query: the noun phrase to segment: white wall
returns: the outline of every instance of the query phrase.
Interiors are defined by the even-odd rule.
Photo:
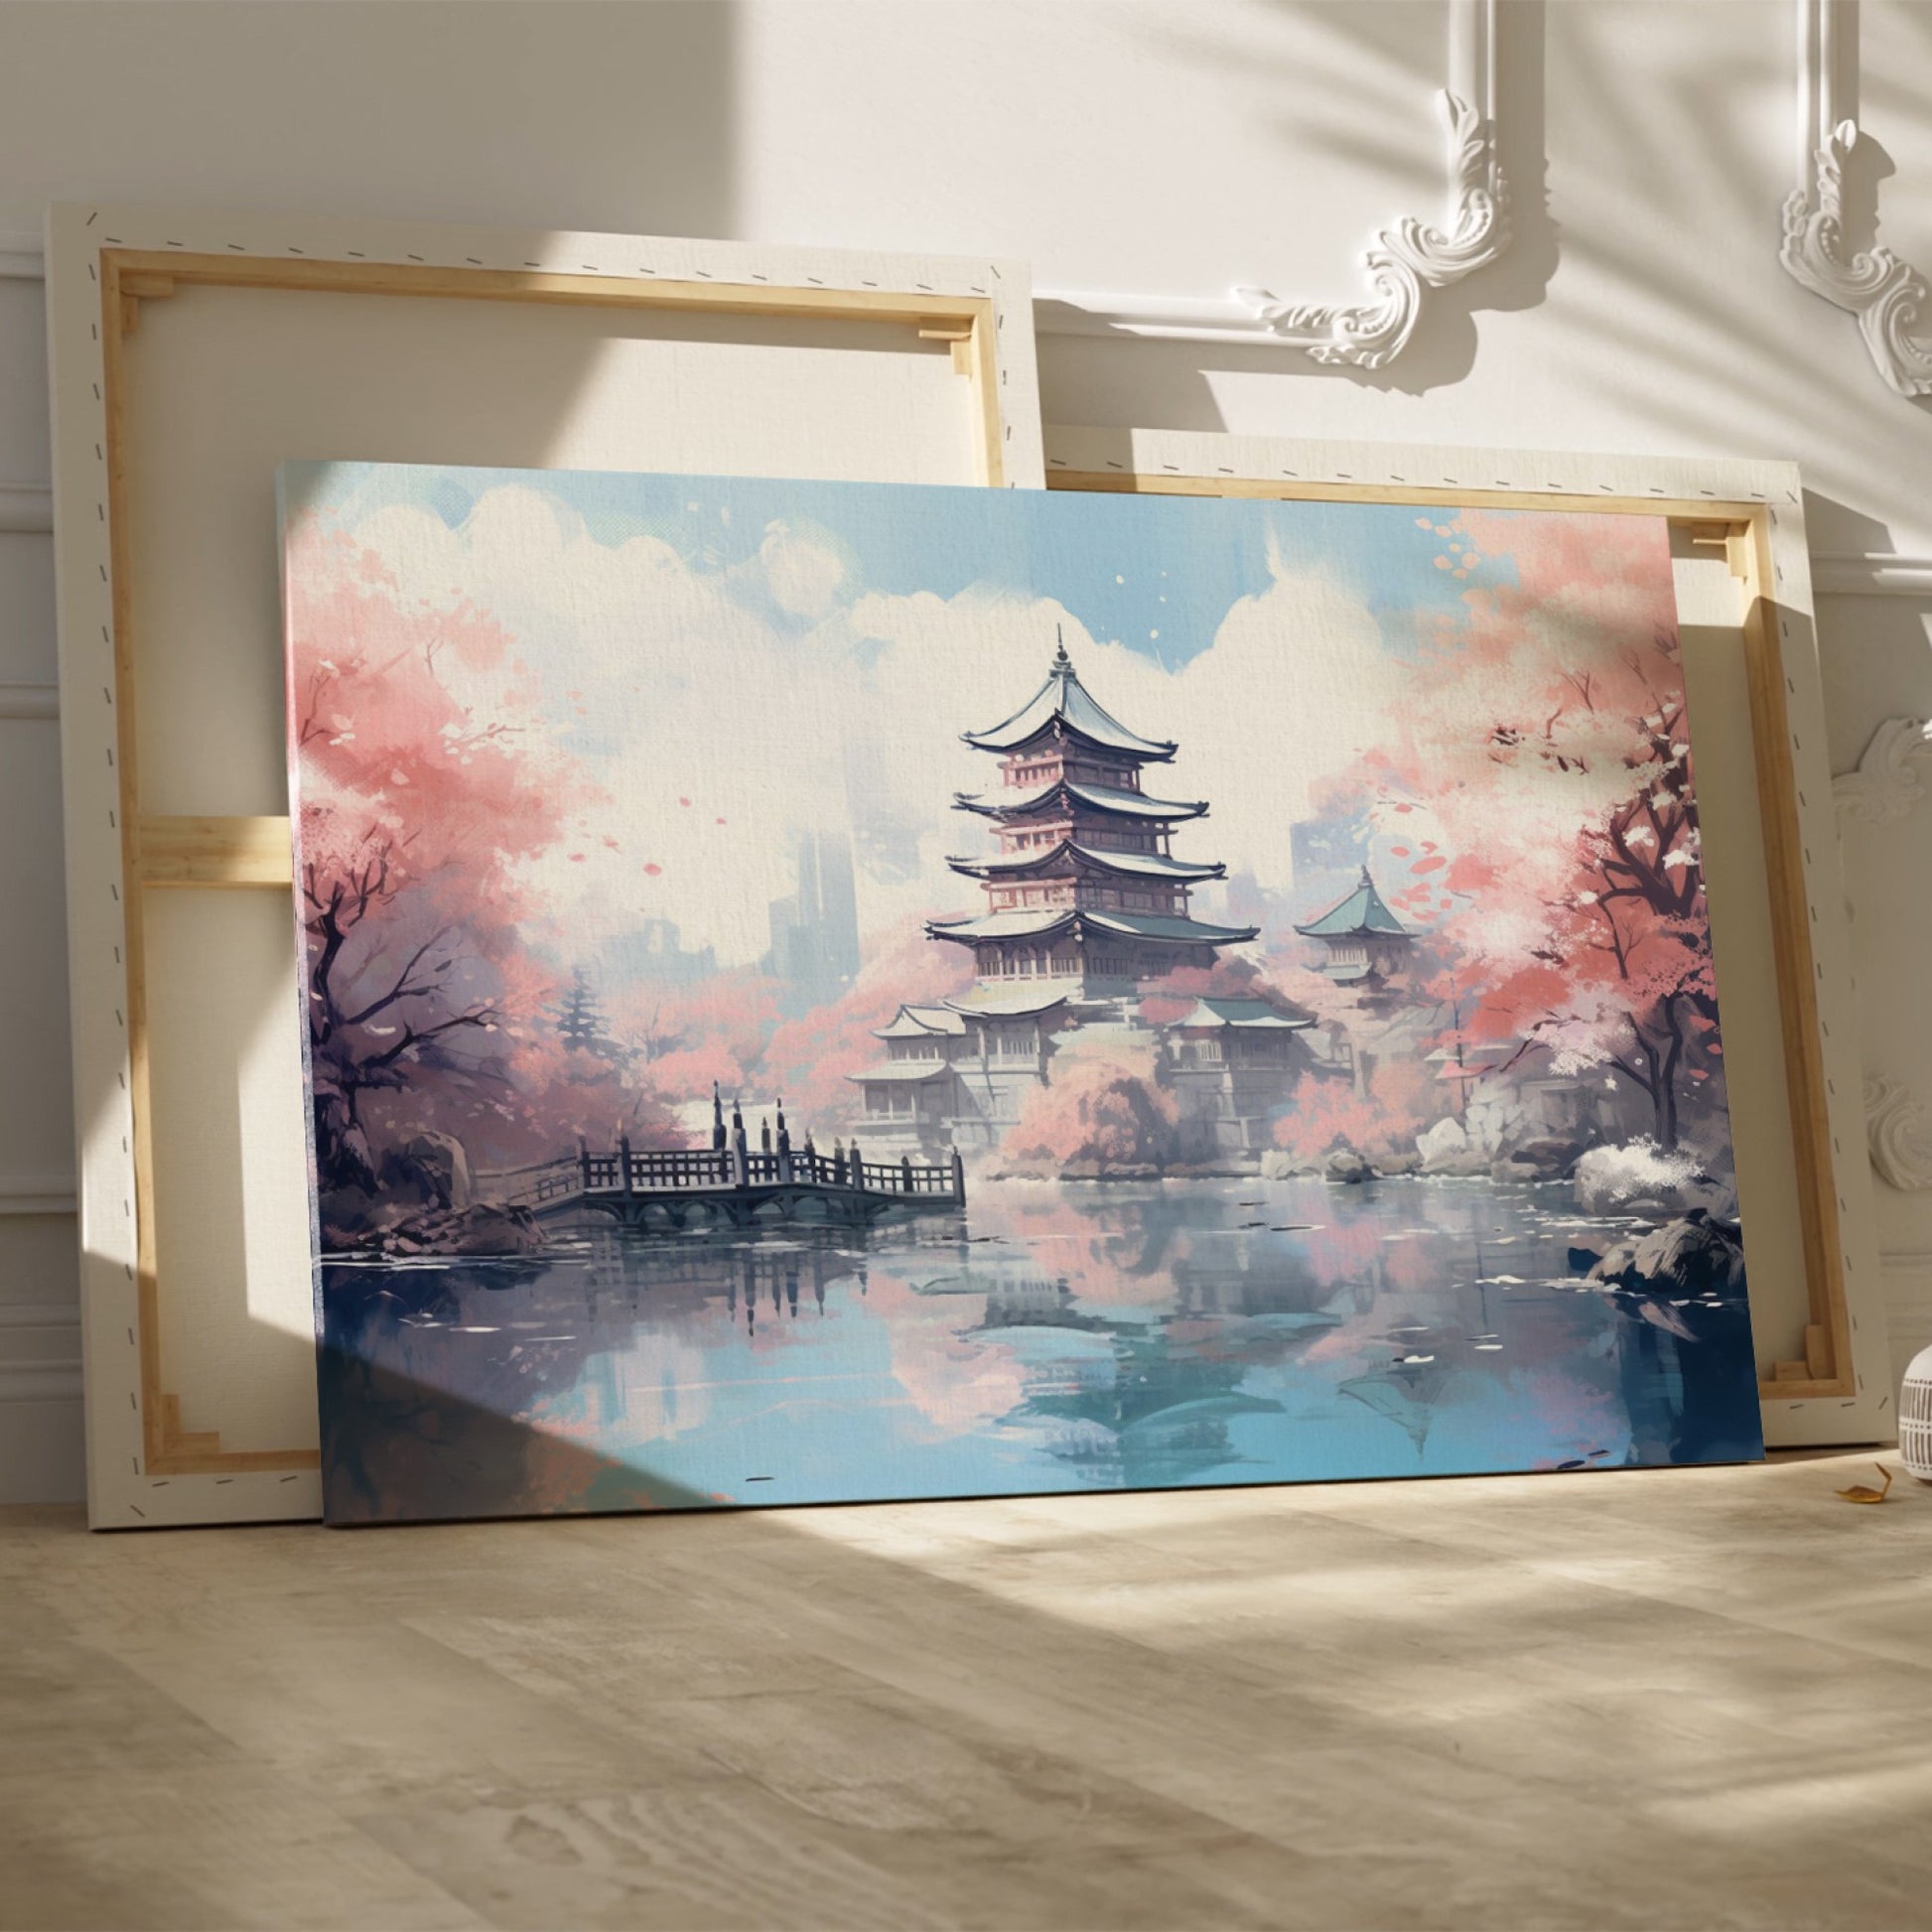
[[[1289,0],[710,0],[706,5],[146,4],[0,7],[0,232],[35,230],[48,198],[79,196],[1024,255],[1042,289],[1219,294],[1238,282],[1305,299],[1357,294],[1362,245],[1393,214],[1436,211],[1443,163],[1428,98],[1444,77],[1445,11],[1433,0],[1311,5]],[[1379,376],[1324,370],[1284,349],[1048,338],[1041,349],[1047,419],[1512,446],[1773,456],[1805,466],[1814,552],[1932,554],[1932,404],[1903,401],[1878,382],[1850,318],[1800,290],[1777,265],[1778,209],[1794,174],[1795,30],[1786,0],[1506,0],[1499,111],[1516,188],[1516,241],[1505,260],[1443,297],[1411,350]],[[48,543],[17,483],[44,483],[47,465],[37,285],[0,279],[0,1496],[79,1491],[71,1219],[57,1213],[71,1166],[62,1068],[63,1003]],[[1925,953],[1929,807],[1853,841],[1870,1061],[1932,1104],[1932,1039],[1911,969]],[[1932,5],[1864,0],[1863,113],[1889,245],[1932,266]],[[1932,714],[1931,597],[1838,593],[1821,603],[1837,769],[1850,767],[1884,717]],[[1932,1193],[1879,1187],[1896,1352],[1932,1337]]]

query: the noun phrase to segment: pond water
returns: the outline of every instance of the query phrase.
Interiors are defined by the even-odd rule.
[[[534,1259],[324,1263],[324,1455],[328,1513],[336,1521],[1198,1485],[1741,1459],[1761,1452],[1749,1318],[1742,1297],[1634,1294],[1583,1282],[1581,1256],[1649,1223],[1585,1215],[1567,1185],[1396,1178],[1347,1187],[1313,1180],[1229,1179],[1132,1183],[977,1182],[963,1211],[888,1220],[867,1231],[796,1224],[756,1233],[641,1235],[586,1226]]]

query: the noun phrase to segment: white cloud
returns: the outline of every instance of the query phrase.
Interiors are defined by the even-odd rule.
[[[555,728],[595,759],[612,804],[544,865],[544,888],[558,909],[553,944],[570,957],[653,914],[676,919],[688,944],[712,943],[727,964],[755,961],[767,944],[767,902],[792,889],[791,837],[808,826],[852,829],[858,849],[861,926],[872,930],[910,912],[974,905],[977,888],[946,870],[945,854],[989,849],[986,822],[949,809],[953,793],[997,784],[996,761],[959,741],[1018,710],[1045,676],[1058,626],[1092,695],[1134,731],[1180,744],[1173,765],[1148,768],[1151,791],[1211,800],[1210,819],[1177,834],[1178,850],[1288,885],[1290,825],[1309,814],[1311,785],[1385,734],[1402,678],[1367,608],[1324,573],[1292,573],[1278,558],[1270,587],[1233,605],[1209,645],[1174,674],[1145,653],[1095,639],[1056,602],[969,589],[956,596],[863,594],[844,604],[845,564],[833,550],[778,523],[767,527],[755,563],[734,567],[742,589],[762,590],[775,619],[654,537],[601,545],[575,514],[538,490],[514,484],[486,491],[458,531],[426,511],[392,507],[368,517],[353,532],[395,570],[406,595],[441,601],[459,593],[495,616],[520,642],[505,666],[464,673],[467,697],[483,715],[523,664],[539,675]]]
[[[846,575],[844,561],[831,549],[795,534],[780,520],[767,526],[758,555],[771,600],[785,615],[815,620],[826,616]]]

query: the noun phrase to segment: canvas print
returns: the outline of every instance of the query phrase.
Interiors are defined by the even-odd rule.
[[[1747,1458],[1762,1449],[1667,525],[1641,516],[335,464],[289,467],[282,482],[291,759],[309,1092],[327,1514],[338,1522],[1619,1466]]]

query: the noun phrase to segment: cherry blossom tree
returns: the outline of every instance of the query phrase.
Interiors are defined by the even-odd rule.
[[[965,948],[934,943],[925,934],[922,918],[905,919],[867,941],[859,974],[838,999],[778,1027],[764,1052],[761,1075],[786,1098],[790,1112],[819,1131],[852,1118],[860,1090],[845,1076],[885,1057],[885,1048],[872,1035],[891,1022],[913,988],[910,1004],[937,1005],[964,992],[972,983],[972,960]]]
[[[1709,1082],[1719,1058],[1700,838],[1663,526],[1619,517],[1530,517],[1469,512],[1444,523],[1418,518],[1444,546],[1436,561],[1468,585],[1459,613],[1429,624],[1414,669],[1415,696],[1397,732],[1353,775],[1382,854],[1401,874],[1386,896],[1400,917],[1440,936],[1470,999],[1461,1014],[1468,1038],[1515,1041],[1516,1055],[1541,1047],[1559,1072],[1612,1066],[1649,1097],[1657,1140],[1675,1146],[1685,1085]]]
[[[1050,1082],[1030,1092],[1016,1125],[1006,1135],[1002,1150],[1013,1166],[1052,1175],[1076,1169],[1160,1168],[1172,1163],[1177,1152],[1178,1106],[1159,1076],[1158,1047],[1153,1038],[1076,1033],[1063,1039],[1052,1060]]]
[[[434,606],[407,600],[373,553],[312,518],[298,519],[289,536],[290,747],[300,766],[297,895],[306,943],[306,983],[317,1177],[324,1191],[374,1188],[384,1153],[418,1133],[445,1133],[485,1158],[527,1158],[592,1127],[602,1136],[640,1111],[611,1060],[559,1036],[549,1016],[570,979],[530,946],[528,867],[560,840],[596,795],[545,725],[536,687],[514,657],[513,640],[495,620],[458,597]]]

